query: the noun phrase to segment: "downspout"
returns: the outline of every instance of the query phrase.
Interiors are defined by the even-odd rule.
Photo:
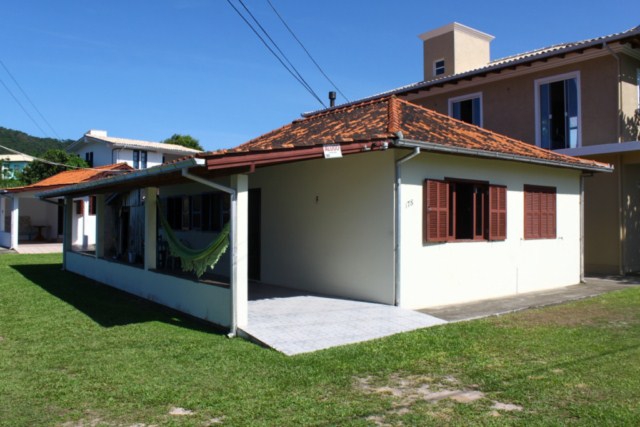
[[[235,189],[209,181],[201,177],[190,174],[187,169],[181,169],[182,176],[186,178],[206,186],[220,190],[230,195],[231,199],[231,245],[232,255],[231,282],[231,321],[229,337],[235,337],[237,333],[237,279],[234,266],[237,262],[237,193]]]
[[[402,199],[401,195],[402,191],[402,164],[410,160],[420,154],[421,149],[415,146],[413,152],[395,161],[395,227],[394,234],[395,238],[394,265],[395,270],[394,279],[394,305],[399,307],[401,292],[401,270],[402,232],[402,217],[401,219],[402,208],[401,203]],[[398,142],[401,142],[403,138],[403,133],[397,132]]]

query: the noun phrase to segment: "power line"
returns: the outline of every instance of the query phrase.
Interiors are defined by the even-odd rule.
[[[0,82],[11,96],[12,96],[15,101],[34,124],[42,133],[46,138],[48,136],[46,132],[40,126],[26,109],[18,99],[9,88],[1,78],[0,77]]]
[[[326,108],[326,106],[323,102],[314,91],[293,72],[284,62],[259,33],[251,23],[247,19],[242,13],[231,1],[232,0],[227,0],[227,2],[254,33],[262,42],[267,49],[271,52],[286,70],[308,91],[322,106]]]
[[[310,59],[315,65],[321,73],[326,79],[347,102],[351,102],[328,76],[314,58],[301,41],[285,21],[284,19],[276,9],[270,0],[266,0],[274,12],[292,36],[298,43],[302,48]]]
[[[245,4],[243,0],[238,0],[245,10],[266,36],[281,55],[291,68],[310,91],[313,92],[317,99],[324,105],[317,95],[313,89],[303,77],[300,73],[288,58],[269,34],[266,30],[248,8]]]
[[[0,64],[5,70],[30,104],[39,115],[53,133],[58,139],[62,139],[60,137],[52,126],[47,120],[41,112],[32,101],[13,75],[2,60],[0,60]]]

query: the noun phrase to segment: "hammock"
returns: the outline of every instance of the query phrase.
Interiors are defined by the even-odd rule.
[[[208,267],[214,268],[220,258],[226,251],[229,245],[229,223],[225,224],[218,236],[211,244],[203,249],[196,249],[190,248],[183,244],[177,236],[175,235],[163,213],[159,199],[157,200],[158,216],[160,219],[161,225],[165,233],[171,255],[177,257],[181,260],[181,267],[184,272],[194,272],[199,279],[202,276]]]

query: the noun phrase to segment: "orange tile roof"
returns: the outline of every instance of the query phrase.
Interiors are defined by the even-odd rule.
[[[64,171],[35,183],[25,186],[5,189],[9,193],[15,193],[31,191],[42,191],[99,179],[113,175],[119,172],[127,172],[135,170],[126,163],[119,163],[110,165],[88,168],[76,169]]]
[[[393,96],[388,96],[321,112],[293,122],[232,149],[222,150],[199,155],[208,159],[267,151],[277,151],[302,147],[311,147],[331,143],[344,143],[384,141],[398,145],[400,140],[426,143],[436,151],[440,148],[444,151],[459,149],[464,154],[489,155],[493,153],[517,157],[513,160],[528,160],[555,164],[559,166],[595,169],[610,169],[609,165],[594,161],[560,154],[460,121]]]

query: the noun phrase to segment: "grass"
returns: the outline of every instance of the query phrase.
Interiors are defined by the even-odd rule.
[[[214,329],[112,289],[60,270],[60,255],[0,255],[0,426],[92,426],[328,425],[639,425],[640,415],[640,286],[584,301],[506,316],[431,328],[361,344],[357,344],[290,358],[239,339],[229,339]],[[191,411],[191,415],[170,415],[176,407]]]

